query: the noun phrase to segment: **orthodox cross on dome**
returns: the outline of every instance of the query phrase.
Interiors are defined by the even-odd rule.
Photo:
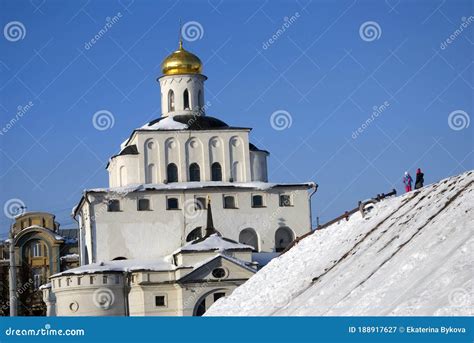
[[[178,37],[179,43],[179,49],[183,49],[182,31],[182,23],[180,18],[179,21],[179,33]]]

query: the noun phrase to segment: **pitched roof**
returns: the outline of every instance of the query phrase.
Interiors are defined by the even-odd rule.
[[[173,254],[182,253],[196,252],[213,251],[218,251],[241,250],[245,250],[252,251],[254,248],[248,245],[242,244],[230,239],[223,237],[216,233],[215,233],[207,237],[191,242],[176,250]]]

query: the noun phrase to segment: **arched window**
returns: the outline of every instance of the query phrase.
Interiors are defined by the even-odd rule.
[[[198,164],[196,163],[192,163],[189,167],[189,180],[192,181],[200,181],[200,168]]]
[[[177,167],[174,163],[170,163],[167,167],[167,182],[178,182],[178,171]]]
[[[202,92],[200,89],[198,92],[198,105],[201,109],[203,106],[203,99]]]
[[[254,208],[258,208],[265,207],[263,200],[263,196],[261,195],[252,195],[252,207]]]
[[[113,261],[122,260],[127,260],[127,258],[122,256],[118,256],[120,257],[116,257],[112,259]]]
[[[43,256],[42,253],[42,245],[40,241],[34,241],[31,245],[31,252],[32,252],[31,256],[34,257],[39,257]]]
[[[253,247],[255,251],[258,251],[258,237],[254,229],[250,228],[245,228],[247,229],[242,230],[239,235],[239,242],[243,244],[249,245]]]
[[[185,111],[186,109],[190,109],[189,98],[189,93],[187,89],[184,91],[183,98],[183,102]]]
[[[186,240],[186,242],[190,242],[200,238],[202,238],[202,228],[200,227],[198,227],[194,229],[187,235]]]
[[[214,162],[211,166],[211,180],[214,181],[222,181],[222,169],[220,163],[216,162]]]
[[[205,294],[197,301],[195,306],[193,310],[193,316],[202,316],[208,309],[214,303],[221,298],[229,295],[229,289],[220,288],[219,289],[215,289]],[[212,274],[226,272],[223,268],[218,267],[213,270]],[[212,277],[216,278],[213,274]]]
[[[275,236],[275,250],[276,252],[280,252],[287,248],[290,243],[294,240],[294,236],[293,232],[290,228],[286,227],[281,227],[276,231]]]
[[[174,94],[173,90],[170,90],[168,94],[168,108],[169,112],[171,112],[175,110],[175,103]]]

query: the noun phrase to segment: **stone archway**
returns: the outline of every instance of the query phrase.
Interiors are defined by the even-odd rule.
[[[230,290],[225,288],[218,288],[210,291],[201,296],[196,303],[193,310],[193,316],[202,316],[213,303],[222,297],[226,296],[230,294]]]
[[[275,233],[275,252],[281,252],[295,239],[294,234],[292,230],[288,227],[284,226],[285,227],[279,227]]]

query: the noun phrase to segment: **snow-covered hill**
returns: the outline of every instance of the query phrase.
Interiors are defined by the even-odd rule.
[[[311,235],[283,255],[273,260],[247,282],[235,290],[231,296],[215,303],[206,314],[211,316],[308,315],[314,316],[331,315],[472,315],[474,231],[474,172],[470,171],[399,197],[388,199],[375,205],[374,209],[364,218],[358,213],[352,216],[349,221],[343,221]]]

